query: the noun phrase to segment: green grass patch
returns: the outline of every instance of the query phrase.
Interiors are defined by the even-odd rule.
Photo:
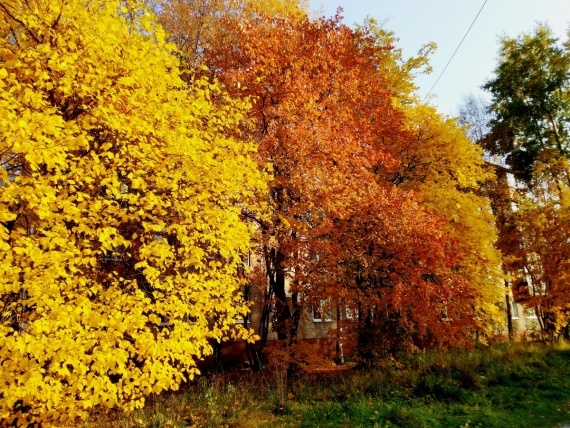
[[[514,344],[475,350],[428,351],[398,361],[384,360],[374,369],[368,371],[348,370],[321,375],[305,374],[285,382],[270,371],[206,377],[178,392],[150,398],[144,410],[128,415],[119,413],[93,414],[85,427],[254,427],[499,427],[557,427],[570,422],[570,350],[560,347],[551,347],[528,344]]]

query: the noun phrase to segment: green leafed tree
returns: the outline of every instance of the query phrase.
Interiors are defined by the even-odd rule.
[[[567,45],[561,45],[548,26],[539,23],[533,32],[523,34],[515,38],[506,37],[502,39],[499,54],[499,62],[495,70],[495,76],[483,85],[492,95],[491,111],[496,115],[491,124],[492,129],[485,142],[485,148],[494,154],[506,155],[508,163],[517,177],[529,182],[537,156],[545,149],[555,149],[560,156],[567,157],[570,152],[570,74],[570,53]]]
[[[515,299],[533,309],[537,316],[544,337],[552,339],[568,333],[569,303],[566,281],[569,273],[567,249],[568,223],[568,189],[569,183],[568,158],[570,154],[570,58],[569,43],[561,44],[548,26],[539,23],[533,31],[514,38],[502,38],[495,75],[484,86],[493,96],[488,110],[489,118],[487,132],[478,140],[489,153],[504,156],[508,168],[505,172],[512,172],[517,179],[516,185],[502,192],[503,196],[495,198],[494,205],[501,220],[499,247],[503,253],[503,267],[510,276]]]

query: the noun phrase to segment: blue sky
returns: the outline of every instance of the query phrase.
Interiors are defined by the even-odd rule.
[[[485,6],[459,50],[432,92],[431,104],[437,105],[439,112],[455,116],[464,94],[489,96],[479,88],[487,79],[491,78],[496,62],[500,35],[515,36],[523,32],[531,32],[537,22],[547,22],[561,40],[565,40],[570,21],[570,0],[487,0]],[[386,21],[385,28],[394,31],[400,42],[398,46],[402,48],[405,58],[414,55],[423,44],[434,40],[439,47],[430,60],[434,70],[431,75],[421,76],[416,80],[421,97],[429,91],[455,50],[483,4],[485,0],[310,0],[311,8],[328,17],[335,14],[337,7],[341,6],[344,10],[345,24],[361,23],[367,15],[381,21]]]

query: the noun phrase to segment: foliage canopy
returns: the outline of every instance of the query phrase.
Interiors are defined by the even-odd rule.
[[[145,395],[177,387],[181,380],[196,375],[196,360],[211,352],[210,342],[232,334],[246,339],[250,333],[234,327],[233,320],[247,309],[238,292],[241,282],[236,272],[252,231],[240,218],[241,209],[257,210],[254,197],[264,186],[263,177],[252,158],[255,147],[228,135],[244,118],[249,102],[232,99],[215,83],[203,78],[183,83],[173,47],[143,4],[112,1],[25,2],[12,1],[1,3],[0,44],[0,153],[2,161],[0,195],[0,335],[1,419],[8,423],[16,418],[20,424],[50,421],[62,424],[78,416],[85,417],[90,408],[97,405],[130,409],[142,406]]]
[[[492,131],[486,139],[486,148],[495,154],[506,155],[508,163],[517,177],[530,182],[535,162],[541,151],[545,149],[554,149],[562,156],[569,156],[570,120],[570,51],[564,46],[559,45],[550,28],[543,24],[539,24],[533,33],[525,33],[515,38],[502,38],[499,56],[499,62],[495,70],[495,77],[486,82],[484,88],[491,92],[493,98],[490,107],[495,116],[492,122]]]
[[[485,115],[475,101],[471,100],[463,111],[469,113],[467,120],[477,125],[475,135],[478,141],[489,154],[502,156],[507,167],[497,166],[501,179],[489,187],[494,197],[493,205],[499,221],[500,238],[498,245],[503,254],[503,263],[506,273],[510,275],[514,298],[535,313],[544,337],[553,339],[563,334],[569,335],[570,305],[567,283],[568,271],[567,237],[568,233],[568,203],[570,172],[568,165],[570,137],[570,52],[568,42],[561,44],[548,26],[539,23],[534,30],[514,38],[502,38],[495,75],[484,86],[492,95],[492,100]],[[509,173],[517,180],[509,180]]]

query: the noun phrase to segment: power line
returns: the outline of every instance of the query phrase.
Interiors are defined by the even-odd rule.
[[[486,4],[488,0],[485,0],[483,4],[476,15],[468,29],[451,57],[433,85],[425,96],[422,102],[426,102],[425,101],[435,87],[446,70],[458,51],[466,38],[470,31]]]

